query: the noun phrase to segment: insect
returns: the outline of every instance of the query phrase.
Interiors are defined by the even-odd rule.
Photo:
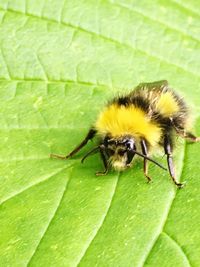
[[[169,173],[173,181],[177,187],[182,188],[183,184],[177,181],[175,175],[175,170],[172,156],[174,144],[174,137],[177,135],[195,142],[200,141],[200,138],[188,131],[189,111],[183,99],[174,92],[169,86],[167,80],[149,83],[140,83],[133,91],[126,95],[114,98],[100,113],[95,123],[91,128],[83,141],[72,151],[66,156],[51,154],[51,157],[66,159],[72,157],[92,139],[97,135],[99,138],[99,144],[92,149],[82,158],[82,162],[89,156],[99,152],[104,165],[104,170],[100,172],[96,172],[96,175],[106,175],[110,167],[120,171],[132,166],[133,162],[133,158],[137,155],[143,158],[143,171],[149,183],[152,180],[148,173],[148,160],[166,170],[166,169],[156,161],[149,157],[149,153],[152,153],[159,148],[163,149],[167,159]]]

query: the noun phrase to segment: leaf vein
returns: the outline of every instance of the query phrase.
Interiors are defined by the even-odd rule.
[[[182,2],[179,2],[175,0],[172,0],[170,1],[178,5],[182,8],[185,9],[185,10],[190,12],[198,16],[199,18],[200,16],[200,14],[196,11],[197,9],[196,10],[192,9],[187,6],[183,4],[185,2],[180,3]]]
[[[9,78],[11,77],[11,73],[8,65],[6,61],[5,55],[2,47],[0,46],[2,57],[5,63],[6,68],[7,70],[7,74]]]
[[[189,255],[186,255],[185,251],[183,249],[177,241],[173,238],[165,231],[164,231],[160,234],[163,234],[172,242],[176,245],[185,259],[190,267],[193,265],[191,264],[188,256]]]
[[[60,83],[62,84],[71,83],[69,84],[74,83],[83,85],[94,86],[99,86],[110,87],[106,84],[102,84],[98,82],[98,83],[87,82],[78,80],[50,80],[34,79],[26,79],[28,78],[20,79],[19,79],[14,78],[13,80],[11,76],[11,79],[2,79],[1,77],[0,82],[14,82],[18,83],[23,82],[43,82],[48,84],[51,83]]]
[[[52,215],[52,216],[43,234],[42,235],[40,240],[39,241],[39,242],[36,247],[32,255],[27,263],[27,267],[31,265],[30,264],[35,254],[36,254],[39,247],[46,234],[52,223],[59,209],[59,207],[60,207],[63,200],[68,187],[69,181],[69,179],[67,180],[66,181],[65,187],[62,194],[60,198],[60,200],[53,214]]]
[[[76,26],[70,23],[63,23],[65,22],[60,23],[59,21],[37,16],[30,14],[25,14],[21,12],[10,9],[7,9],[8,12],[12,12],[27,16],[37,18],[46,21],[54,23],[56,23],[64,25],[91,35],[97,36],[97,37],[101,38],[106,41],[111,42],[117,45],[127,48],[127,49],[137,51],[149,57],[153,58],[166,64],[168,64],[186,72],[196,77],[200,78],[200,74],[197,72],[192,71],[187,68],[180,65],[176,63],[169,61],[164,58],[154,54],[153,53],[151,54],[148,52],[144,50],[135,47],[125,43],[123,43],[117,40],[103,35],[95,32],[93,32],[79,26]],[[6,11],[4,9],[0,8],[0,10]]]
[[[96,232],[92,238],[88,243],[85,249],[85,250],[80,258],[79,262],[75,265],[78,267],[86,254],[89,248],[97,236],[97,235],[100,231],[104,223],[111,208],[116,192],[117,186],[118,186],[119,178],[120,174],[118,173],[117,179],[116,179],[114,188],[110,201],[109,205],[105,213],[99,226],[98,227],[97,231]]]
[[[166,212],[165,211],[165,215],[161,222],[160,226],[158,228],[160,229],[158,234],[155,237],[148,252],[147,252],[145,256],[142,260],[140,266],[144,266],[147,260],[152,252],[153,249],[159,237],[164,230],[168,217],[172,208],[174,204],[174,201],[176,197],[178,190],[177,188],[175,192],[174,190],[174,193],[171,199],[171,201]],[[184,149],[182,162],[184,162],[184,160],[186,152],[186,141],[184,144]],[[181,181],[182,172],[183,174],[183,169],[184,165],[182,164],[179,177],[181,178],[179,178]]]
[[[32,183],[28,186],[23,188],[23,189],[16,192],[12,195],[11,195],[8,197],[1,200],[0,205],[0,206],[3,205],[3,204],[11,199],[12,199],[17,196],[30,189],[33,187],[34,187],[42,183],[47,181],[51,178],[60,173],[64,170],[70,168],[72,165],[65,167],[61,169],[60,169],[54,173],[49,176],[46,177],[46,178],[36,182],[37,183]]]
[[[42,63],[42,62],[38,54],[36,54],[36,57],[40,65],[45,77],[45,80],[49,80],[49,78],[43,64]]]
[[[143,13],[140,11],[133,8],[133,6],[129,7],[125,5],[116,3],[113,3],[113,7],[114,6],[121,8],[126,9],[134,13],[138,14],[147,19],[155,23],[158,23],[163,26],[166,27],[171,30],[179,33],[187,37],[188,37],[197,42],[200,42],[200,39],[195,36],[192,35],[187,32],[185,32],[181,30],[178,28],[171,26],[171,25],[164,22],[160,20],[159,21],[157,16],[155,20],[153,17],[152,17]]]

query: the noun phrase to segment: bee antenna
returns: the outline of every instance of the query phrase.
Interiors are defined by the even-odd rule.
[[[166,168],[161,165],[161,164],[156,161],[141,153],[136,151],[137,150],[132,150],[134,153],[152,162],[161,168],[165,170],[168,170]]]
[[[96,154],[98,150],[100,147],[101,146],[96,146],[98,147],[95,147],[88,152],[81,160],[81,163],[83,163],[85,159],[89,156],[93,154]]]

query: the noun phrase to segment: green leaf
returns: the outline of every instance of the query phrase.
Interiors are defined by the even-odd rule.
[[[82,140],[106,101],[119,92],[127,92],[132,89],[139,83],[167,79],[172,87],[185,97],[195,116],[196,133],[200,133],[199,105],[200,107],[200,14],[198,10],[198,1],[192,0],[187,3],[181,0],[132,1],[128,0],[104,0],[100,1],[88,0],[59,1],[45,0],[0,0],[0,96],[1,100],[0,129],[0,203],[0,266],[62,266],[146,266],[150,267],[161,266],[173,267],[200,266],[200,203],[199,154],[200,144],[185,144],[179,141],[175,152],[177,175],[181,181],[187,181],[187,186],[180,191],[175,188],[167,173],[150,164],[150,173],[154,180],[153,184],[146,184],[142,171],[142,163],[138,160],[133,168],[122,173],[110,172],[106,177],[95,177],[94,172],[102,169],[102,163],[96,154],[81,165],[80,157],[90,148],[94,146],[92,142],[71,160],[63,161],[49,158],[50,153],[67,154],[76,144]],[[166,165],[165,158],[159,157],[159,161]]]

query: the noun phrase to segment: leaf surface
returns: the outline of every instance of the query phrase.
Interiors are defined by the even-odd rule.
[[[191,144],[178,141],[175,156],[177,176],[181,181],[187,181],[187,186],[182,190],[177,190],[172,183],[168,174],[151,164],[150,171],[154,183],[146,184],[142,171],[142,162],[137,161],[133,168],[122,173],[110,172],[106,177],[95,177],[94,172],[102,169],[102,164],[97,154],[90,158],[82,166],[80,159],[88,149],[93,147],[96,141],[90,142],[86,148],[71,160],[61,161],[49,158],[49,153],[67,154],[86,134],[89,128],[94,122],[98,113],[110,98],[120,92],[127,92],[132,89],[139,83],[167,79],[172,87],[185,97],[194,114],[196,127],[195,131],[200,134],[199,104],[200,106],[200,15],[197,8],[197,1],[170,0],[142,1],[119,0],[105,1],[82,0],[66,1],[0,0],[0,96],[1,100],[0,129],[0,203],[0,266],[121,266],[168,266],[200,266],[200,238],[199,234],[200,214],[199,144]],[[158,160],[165,165],[165,159],[159,156]]]

